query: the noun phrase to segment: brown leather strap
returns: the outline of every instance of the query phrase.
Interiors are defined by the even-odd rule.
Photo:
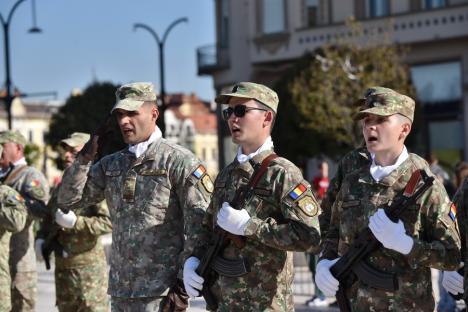
[[[28,167],[27,165],[23,165],[12,169],[12,171],[11,171],[3,182],[3,184],[8,185],[9,185],[9,183],[13,182],[14,178],[15,178],[23,171]]]
[[[268,167],[272,160],[273,160],[279,157],[274,153],[272,153],[263,160],[260,168],[256,174],[250,182],[248,188],[250,189],[255,187],[258,183],[260,179],[266,171]]]

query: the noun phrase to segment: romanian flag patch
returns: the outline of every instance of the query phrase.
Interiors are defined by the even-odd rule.
[[[450,209],[449,215],[453,222],[454,221],[455,223],[456,219],[457,211],[455,204],[452,203]]]
[[[204,166],[203,165],[199,165],[198,168],[191,174],[194,176],[198,179],[200,179],[206,172],[206,170]]]
[[[40,182],[36,179],[35,179],[31,181],[30,184],[30,185],[32,188],[40,186]]]
[[[290,197],[294,200],[298,199],[307,189],[307,187],[306,186],[302,184],[298,184],[289,194]]]

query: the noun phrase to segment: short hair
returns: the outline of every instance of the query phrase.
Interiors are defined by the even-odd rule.
[[[401,114],[394,114],[396,115],[398,119],[400,124],[408,123],[411,127],[412,125],[412,121],[407,117]]]

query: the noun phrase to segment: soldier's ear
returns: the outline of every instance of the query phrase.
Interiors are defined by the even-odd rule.
[[[402,128],[400,136],[400,139],[406,139],[406,138],[409,134],[411,130],[411,124],[406,122],[402,124]]]
[[[154,118],[154,120],[157,120],[159,116],[159,111],[157,107],[157,105],[153,105],[151,110],[152,118]]]

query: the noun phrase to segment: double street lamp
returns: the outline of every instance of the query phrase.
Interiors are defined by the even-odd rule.
[[[149,26],[145,24],[141,23],[135,23],[133,28],[135,32],[139,28],[147,30],[153,37],[156,41],[159,49],[160,81],[161,86],[160,93],[160,105],[159,110],[160,114],[158,120],[158,125],[164,136],[165,132],[165,126],[164,113],[166,109],[165,96],[165,91],[164,68],[164,45],[168,35],[171,30],[178,24],[184,22],[188,22],[188,18],[184,17],[176,20],[171,23],[166,29],[161,40],[156,32]]]
[[[3,27],[4,39],[5,70],[5,96],[3,97],[5,101],[7,115],[8,121],[8,129],[12,129],[12,123],[11,108],[13,100],[16,95],[12,92],[12,88],[10,68],[10,58],[9,35],[9,29],[13,14],[20,4],[27,0],[18,0],[13,6],[10,11],[6,19],[0,13],[0,20]],[[35,0],[32,0],[33,20],[33,27],[28,31],[31,33],[40,33],[41,31],[36,25],[35,4]]]

